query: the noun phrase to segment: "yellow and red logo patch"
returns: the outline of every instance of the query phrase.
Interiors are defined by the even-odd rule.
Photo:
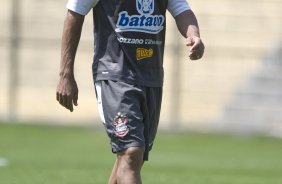
[[[137,48],[136,51],[136,58],[137,60],[141,60],[143,59],[152,57],[154,52],[152,48],[147,49],[143,48]]]

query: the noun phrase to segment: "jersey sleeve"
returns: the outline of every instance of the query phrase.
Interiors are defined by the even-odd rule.
[[[173,17],[175,17],[183,12],[187,10],[190,10],[191,9],[190,6],[186,0],[168,0],[168,8],[167,8],[169,12],[170,12]]]
[[[67,7],[66,5],[67,9],[68,9],[79,14],[84,15],[88,14],[88,13],[92,8],[96,6],[96,4],[100,1],[98,0],[68,0]]]

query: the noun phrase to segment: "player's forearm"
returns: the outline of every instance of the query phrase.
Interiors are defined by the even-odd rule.
[[[192,10],[187,10],[175,17],[176,23],[179,31],[183,36],[187,38],[190,37],[195,36],[200,37],[200,33],[197,20]]]
[[[63,33],[61,47],[61,57],[60,76],[62,77],[69,76],[73,76],[74,74],[74,65],[75,57],[80,38],[81,34],[82,27],[84,20],[84,16],[78,14],[71,11],[68,11],[65,19]]]

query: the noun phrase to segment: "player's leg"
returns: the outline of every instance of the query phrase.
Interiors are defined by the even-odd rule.
[[[132,159],[133,155],[128,155],[134,152],[129,152],[129,150],[126,150],[122,152],[117,154],[117,158],[113,167],[111,175],[109,179],[108,184],[118,184],[117,181],[117,172],[119,167],[119,174],[123,177],[128,178],[132,177],[127,175],[129,174],[122,174],[124,173],[132,173],[136,176],[133,177],[137,178],[138,179],[136,180],[141,182],[141,179],[140,174],[141,168],[144,162],[142,157],[141,166],[139,165],[141,164],[136,164],[136,159],[133,160],[135,160],[134,162],[130,161],[128,161],[128,158]],[[134,172],[128,172],[127,169],[128,168],[134,168],[129,170]],[[133,183],[135,182],[130,181]],[[130,165],[134,164],[133,165],[133,166]],[[129,163],[131,164],[126,164]],[[142,149],[144,149],[143,147]],[[143,156],[142,154],[141,156]],[[138,159],[140,159],[139,157]],[[142,151],[143,153],[143,150]],[[120,163],[122,164],[119,164]]]
[[[108,184],[117,184],[117,174],[118,162],[118,158],[117,158],[113,167],[112,172],[109,178]]]
[[[102,82],[100,81],[95,83],[95,89],[98,105],[98,109],[100,116],[101,119],[104,125],[106,124],[105,121],[104,110],[102,102]],[[116,175],[117,171],[118,159],[116,159],[115,163],[112,170],[111,174],[108,181],[108,184],[117,184],[117,179]]]
[[[131,147],[121,152],[117,153],[118,160],[117,177],[118,184],[140,184],[142,183],[141,178],[141,170],[143,163],[143,156],[145,148],[143,147]]]
[[[111,141],[112,151],[117,154],[117,162],[113,168],[112,173],[109,179],[110,184],[118,183],[124,184],[124,182],[129,181],[129,183],[141,183],[140,173],[143,162],[143,158],[145,143],[143,132],[144,128],[143,119],[143,115],[141,111],[141,104],[144,100],[143,90],[134,85],[128,84],[122,82],[112,81],[102,81],[96,83],[96,90],[100,113],[108,135]]]

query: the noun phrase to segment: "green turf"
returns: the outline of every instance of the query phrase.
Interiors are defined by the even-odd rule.
[[[150,161],[144,165],[143,174],[143,184],[282,184],[282,140],[269,138],[257,137],[235,137],[220,135],[176,134],[160,133],[155,143],[154,149],[150,156]],[[8,162],[7,166],[0,166],[0,184],[105,184],[109,175],[114,158],[110,151],[108,140],[103,131],[96,130],[92,128],[78,128],[31,126],[0,124],[0,160],[6,159]]]

